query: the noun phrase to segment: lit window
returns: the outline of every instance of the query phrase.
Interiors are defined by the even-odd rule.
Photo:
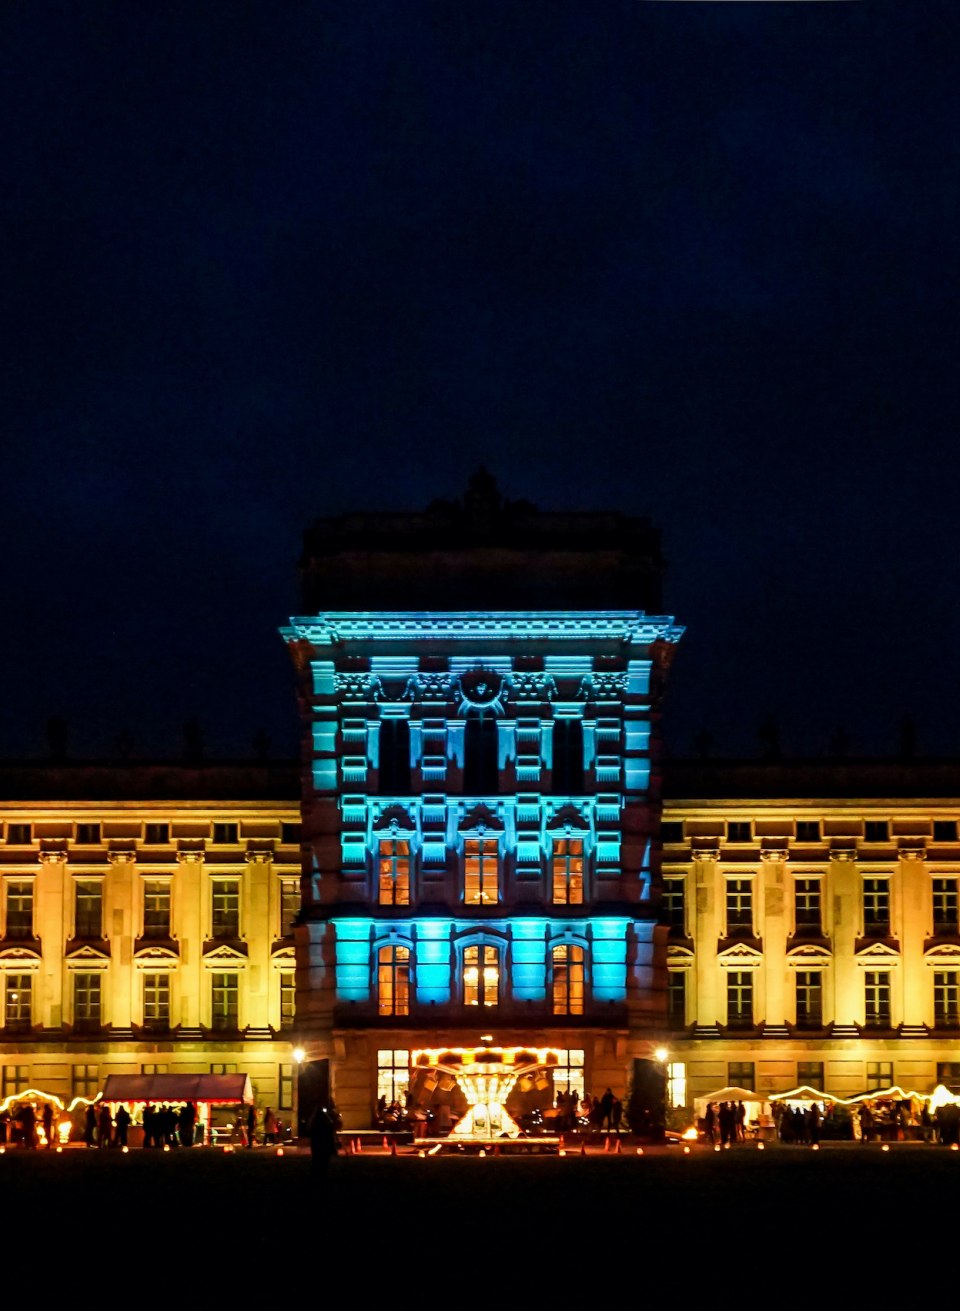
[[[796,1023],[799,1028],[818,1029],[822,1027],[822,980],[820,971],[798,971],[796,975]]]
[[[79,939],[99,939],[102,935],[103,885],[101,880],[80,880],[75,883],[75,937]]]
[[[560,905],[579,905],[583,903],[583,841],[579,839],[558,839],[554,841],[552,866],[553,878],[553,903]]]
[[[409,1014],[410,987],[410,949],[403,946],[389,945],[380,948],[378,952],[378,1007],[380,1015],[405,1016]]]
[[[958,986],[958,973],[955,969],[948,971],[938,971],[934,973],[934,1007],[935,1023],[937,1027],[953,1029],[960,1028],[960,986]]]
[[[71,1089],[72,1097],[82,1097],[89,1100],[95,1098],[99,1090],[99,1076],[97,1064],[73,1064],[71,1071]]]
[[[143,1011],[145,1028],[167,1029],[170,1021],[170,981],[168,973],[146,973],[143,982]]]
[[[582,1015],[584,1011],[585,967],[585,954],[583,946],[560,944],[552,950],[553,976],[552,984],[553,1010],[554,1015]]]
[[[663,900],[664,917],[672,937],[684,937],[686,933],[685,906],[685,884],[683,878],[671,878],[664,881]]]
[[[32,1020],[32,977],[28,974],[6,974],[5,979],[5,1025],[9,1028],[30,1028]]]
[[[6,908],[6,937],[13,939],[29,939],[33,937],[33,901],[34,889],[32,881],[12,881],[7,883]]]
[[[499,951],[495,946],[479,945],[465,947],[464,956],[464,1004],[491,1007],[498,1005],[499,995]]]
[[[73,976],[74,984],[73,996],[74,1002],[74,1017],[77,1025],[98,1026],[101,1022],[101,973],[78,973]]]
[[[819,878],[799,877],[795,880],[794,889],[795,927],[798,936],[819,936],[821,932],[821,883]]]
[[[167,940],[171,934],[171,889],[168,881],[146,881],[144,885],[144,938]]]
[[[465,840],[465,903],[470,904],[496,904],[499,899],[498,874],[498,839],[479,837]]]
[[[866,1085],[866,1091],[877,1091],[893,1087],[893,1062],[867,1062]]]
[[[2,1072],[2,1097],[6,1098],[15,1093],[24,1091],[30,1087],[29,1067],[25,1065],[4,1065]]]
[[[288,1029],[293,1026],[295,1015],[295,974],[291,971],[283,971],[280,975],[280,995],[281,1029]]]
[[[752,879],[730,878],[726,882],[726,915],[728,936],[751,936],[753,931],[752,896]]]
[[[584,1050],[571,1049],[558,1051],[558,1062],[552,1071],[554,1094],[561,1092],[565,1094],[574,1093],[579,1101],[582,1097],[585,1089]]]
[[[889,879],[872,877],[863,879],[862,894],[864,931],[865,936],[888,936],[890,931],[890,900]]]
[[[670,1107],[682,1107],[686,1105],[687,1093],[686,1067],[684,1063],[668,1063],[667,1068],[667,1102]]]
[[[233,940],[239,938],[239,910],[240,888],[239,882],[234,880],[216,880],[212,887],[212,938],[217,939]]]
[[[891,998],[890,975],[889,971],[868,971],[865,975],[865,1022],[868,1027],[889,1028],[891,1023]]]
[[[935,878],[932,885],[933,899],[933,921],[934,933],[942,935],[946,934],[955,935],[959,932],[958,925],[958,881],[954,878]]]
[[[281,883],[281,920],[280,931],[283,938],[291,935],[300,910],[300,888],[299,881],[284,879]]]
[[[727,971],[727,1022],[729,1027],[738,1028],[749,1028],[753,1026],[753,977],[751,971]]]
[[[409,1052],[405,1050],[378,1050],[378,1067],[377,1090],[378,1099],[382,1099],[388,1107],[395,1103],[403,1107],[410,1082],[409,1067]]]
[[[293,1105],[294,1068],[293,1064],[280,1064],[278,1070],[278,1110],[291,1110]]]
[[[239,1000],[238,975],[234,972],[213,974],[211,986],[212,996],[212,1029],[233,1031],[238,1028]]]
[[[407,839],[384,839],[379,842],[379,901],[381,905],[408,905],[410,898],[410,845]]]

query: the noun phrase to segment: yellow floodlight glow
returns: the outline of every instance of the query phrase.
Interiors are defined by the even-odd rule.
[[[292,1053],[294,1061],[298,1064],[302,1064],[305,1059],[306,1055],[305,1049],[301,1046],[297,1046]]]
[[[682,1139],[690,1141],[698,1141],[698,1132],[695,1126],[690,1126],[681,1135]]]
[[[660,1046],[655,1049],[654,1056],[657,1062],[664,1064],[667,1062],[669,1056],[669,1052],[667,1048]]]

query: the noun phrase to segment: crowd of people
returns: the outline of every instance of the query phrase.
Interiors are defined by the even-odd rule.
[[[41,1147],[52,1148],[59,1136],[60,1115],[55,1111],[53,1103],[45,1100],[39,1103],[22,1102],[12,1110],[6,1109],[0,1112],[0,1146],[19,1144],[29,1149]]]
[[[702,1132],[707,1142],[714,1145],[718,1142],[723,1146],[744,1141],[746,1134],[746,1107],[742,1101],[732,1102],[728,1101],[719,1103],[708,1102],[702,1122]]]
[[[557,1092],[555,1105],[556,1109],[553,1119],[554,1126],[560,1133],[586,1129],[601,1132],[605,1130],[619,1134],[623,1123],[624,1111],[623,1103],[608,1087],[601,1096],[592,1096],[586,1092],[581,1099],[575,1090]]]

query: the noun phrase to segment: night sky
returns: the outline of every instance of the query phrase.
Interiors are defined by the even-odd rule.
[[[955,3],[482,3],[44,4],[7,4],[0,15],[2,124],[3,685],[0,755],[43,754],[51,715],[69,721],[73,757],[107,754],[124,731],[140,756],[177,754],[184,721],[200,719],[209,755],[247,754],[259,728],[282,756],[297,749],[293,675],[276,628],[298,609],[295,567],[304,526],[315,516],[357,508],[414,508],[459,494],[478,463],[493,470],[505,494],[549,509],[611,507],[656,518],[670,564],[666,607],[688,626],[675,666],[665,725],[674,755],[690,754],[704,729],[718,754],[758,751],[757,724],[775,715],[787,754],[821,754],[841,727],[854,754],[895,751],[903,717],[915,719],[921,752],[958,751],[957,346],[958,98]]]

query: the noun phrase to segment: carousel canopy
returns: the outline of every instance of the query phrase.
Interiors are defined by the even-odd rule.
[[[109,1075],[105,1082],[102,1099],[108,1102],[201,1102],[216,1104],[252,1103],[254,1099],[250,1077],[245,1074],[152,1074],[148,1075]]]

